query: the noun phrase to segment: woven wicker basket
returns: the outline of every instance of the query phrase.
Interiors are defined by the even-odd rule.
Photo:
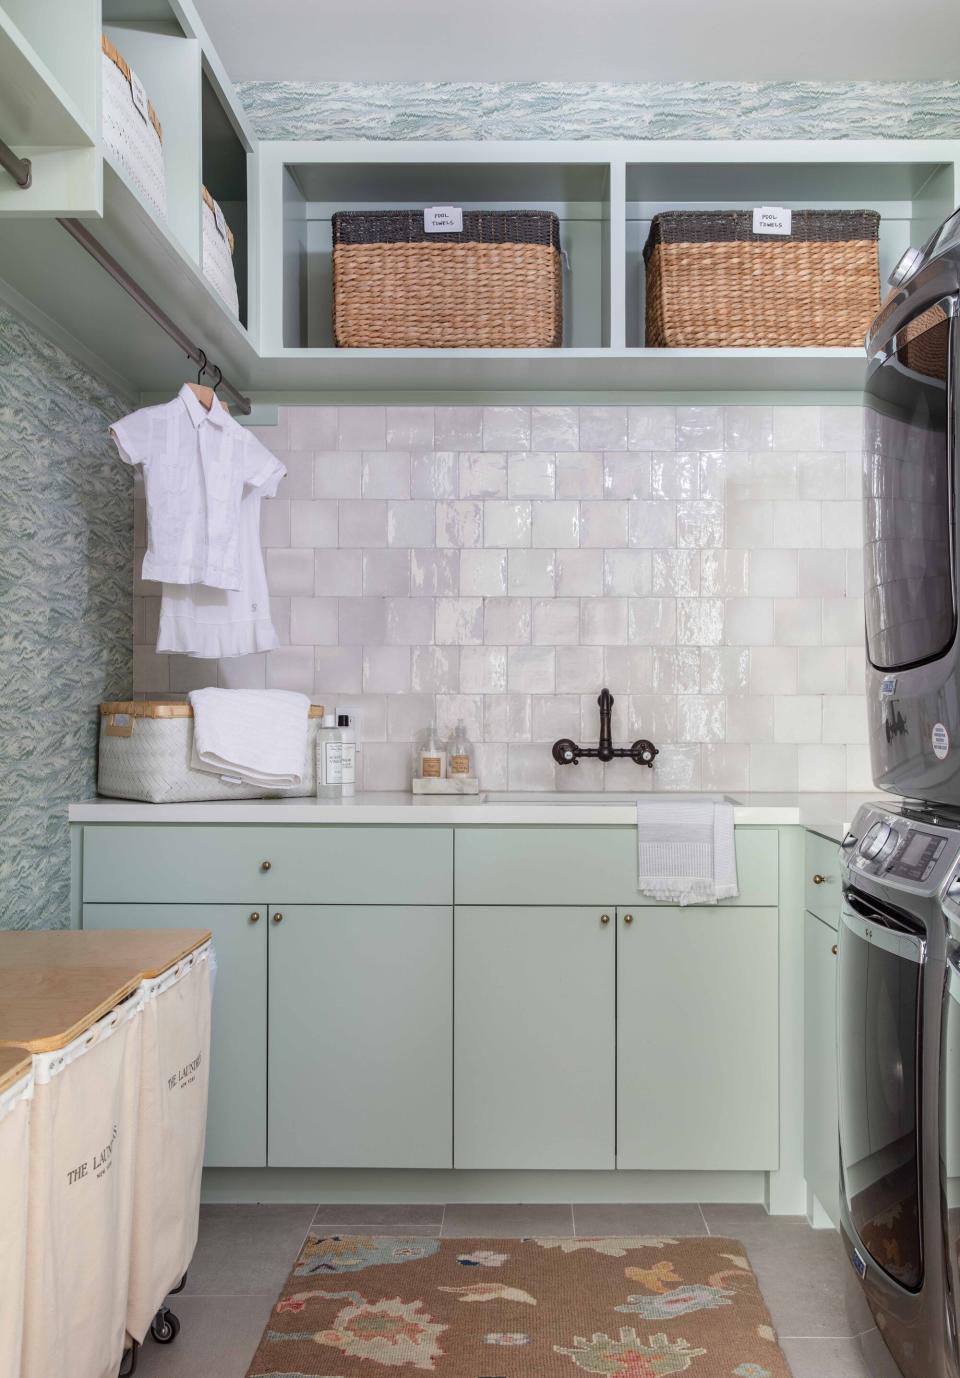
[[[237,285],[233,262],[235,244],[234,235],[227,224],[218,205],[206,187],[202,185],[202,270],[206,278],[211,282],[234,316],[239,316],[239,305]]]
[[[335,342],[338,346],[374,348],[524,348],[557,347],[562,343],[562,278],[558,217],[546,212],[464,212],[462,233],[426,233],[423,211],[339,212],[333,216],[333,309]]]
[[[155,803],[258,798],[280,796],[301,797],[316,794],[315,742],[317,730],[323,715],[323,705],[312,705],[309,711],[306,756],[301,786],[271,790],[247,784],[232,783],[217,775],[195,769],[192,764],[193,714],[190,704],[149,701],[122,701],[100,703],[99,761],[97,791],[100,795]]]
[[[793,211],[791,233],[780,237],[753,233],[753,211],[736,211],[668,212],[654,216],[644,252],[646,268],[646,344],[650,347],[815,347],[860,346],[879,305],[878,214],[867,210],[841,211]]]
[[[102,127],[103,139],[128,179],[139,191],[159,219],[166,220],[167,202],[162,127],[152,103],[147,102],[147,119],[143,118],[133,101],[130,66],[106,36],[102,34]]]

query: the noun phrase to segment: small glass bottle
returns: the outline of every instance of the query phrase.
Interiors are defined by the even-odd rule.
[[[424,779],[443,779],[446,775],[446,751],[437,731],[435,723],[430,728],[420,747],[418,760],[419,776]]]
[[[447,763],[448,775],[452,778],[461,778],[473,776],[474,746],[468,737],[463,719],[459,719],[453,732],[447,744]]]
[[[333,714],[324,714],[316,739],[316,757],[317,797],[321,799],[338,799],[342,797],[343,769],[343,748],[342,737],[337,725],[337,717]]]
[[[356,771],[356,758],[357,748],[355,731],[347,714],[339,714],[337,721],[339,731],[342,741],[342,794],[346,797],[355,795]]]

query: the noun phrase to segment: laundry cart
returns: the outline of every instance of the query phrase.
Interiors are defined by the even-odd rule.
[[[171,1342],[179,1330],[179,1320],[164,1304],[168,1294],[179,1286],[188,1269],[197,1239],[208,1091],[212,985],[214,958],[211,943],[207,940],[156,977],[145,979],[140,988],[144,1009],[131,1262],[127,1330],[133,1341],[141,1344],[149,1328],[160,1343]]]
[[[26,1259],[30,1113],[33,1090],[32,1058],[20,1049],[0,1049],[0,1205],[0,1359],[0,1373],[16,1377],[20,1372],[22,1339],[24,1279]]]
[[[166,972],[210,937],[205,930],[158,932],[0,934],[0,1046],[19,1042],[33,1054],[34,1097],[32,1101],[21,1378],[45,1378],[69,1372],[70,1378],[116,1378],[126,1346],[133,1251],[147,983]],[[167,1202],[171,1214],[180,1211],[179,1201]]]

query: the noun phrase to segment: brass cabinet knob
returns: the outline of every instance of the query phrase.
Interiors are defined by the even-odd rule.
[[[629,913],[624,915],[623,922],[627,925],[632,924],[633,920],[633,915]]]
[[[252,923],[256,923],[260,921],[261,915],[259,911],[252,911],[249,916],[249,921]]]
[[[607,914],[602,914],[600,917],[600,923],[605,926],[609,924],[610,920],[610,916]]]
[[[261,862],[260,868],[262,872],[268,872],[271,868],[272,864],[270,860],[265,860]]]
[[[812,878],[814,885],[821,885],[825,883],[827,878],[823,874],[815,873]]]
[[[283,919],[283,913],[277,912],[272,915],[272,920],[274,924],[279,924]]]
[[[831,948],[832,955],[838,955],[838,944],[833,944]]]

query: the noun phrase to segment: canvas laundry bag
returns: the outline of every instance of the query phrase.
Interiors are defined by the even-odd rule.
[[[31,1070],[0,1094],[0,1374],[16,1376],[20,1373],[27,1232],[30,1116],[33,1093],[33,1075]]]
[[[22,1378],[115,1378],[123,1355],[128,1294],[141,1045],[142,997],[136,992],[62,1050],[35,1055],[28,1209]]]
[[[208,941],[159,976],[143,982],[139,989],[143,1002],[142,1062],[138,1116],[130,1284],[126,1326],[133,1339],[142,1343],[153,1317],[172,1288],[178,1285],[191,1260],[197,1240],[208,1092],[213,952]]]

